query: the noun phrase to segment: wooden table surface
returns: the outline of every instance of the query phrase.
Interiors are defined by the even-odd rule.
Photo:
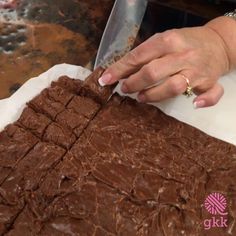
[[[67,63],[84,66],[95,56],[101,36],[114,1],[112,0],[59,0],[55,1],[51,0],[0,0],[0,99],[6,98],[19,88],[28,79],[38,75],[47,70],[55,64],[63,63]]]

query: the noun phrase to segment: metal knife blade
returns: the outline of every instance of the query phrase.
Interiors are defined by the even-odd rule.
[[[101,40],[96,59],[94,67],[95,70],[98,66],[105,68],[112,64],[120,58],[124,56],[133,46],[145,13],[147,6],[147,0],[116,0],[113,7]]]

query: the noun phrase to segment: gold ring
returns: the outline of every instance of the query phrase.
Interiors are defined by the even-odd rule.
[[[182,78],[186,81],[187,85],[186,91],[182,94],[185,95],[187,97],[191,97],[193,94],[193,89],[190,85],[189,79],[185,76],[186,75],[181,74]]]

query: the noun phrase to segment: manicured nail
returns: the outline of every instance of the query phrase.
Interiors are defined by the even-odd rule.
[[[122,92],[124,93],[128,93],[128,88],[123,82],[121,89]]]
[[[111,82],[112,76],[109,72],[108,74],[104,74],[103,76],[99,78],[98,83],[99,81],[100,86],[104,87],[106,85],[110,82]]]
[[[201,108],[205,107],[206,102],[204,100],[200,100],[200,101],[193,102],[195,103],[193,104],[195,109]]]
[[[138,97],[137,97],[139,102],[144,103],[146,100],[146,98],[144,94],[139,94]]]

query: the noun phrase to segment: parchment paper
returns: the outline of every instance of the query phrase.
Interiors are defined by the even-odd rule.
[[[225,89],[225,95],[215,107],[194,110],[192,103],[193,98],[188,98],[181,96],[164,102],[152,104],[161,109],[163,112],[197,128],[208,134],[217,138],[236,145],[236,71],[224,77],[219,80]],[[46,72],[35,78],[33,78],[28,81],[14,94],[9,99],[0,100],[0,132],[8,124],[12,123],[18,119],[27,102],[40,93],[44,88],[49,87],[52,81],[57,80],[59,76],[66,75],[73,78],[84,80],[90,73],[90,71],[84,68],[77,66],[65,64],[61,64],[53,67]],[[116,91],[123,95],[120,91],[120,86],[118,86]],[[132,95],[133,98],[136,98],[136,95]]]

